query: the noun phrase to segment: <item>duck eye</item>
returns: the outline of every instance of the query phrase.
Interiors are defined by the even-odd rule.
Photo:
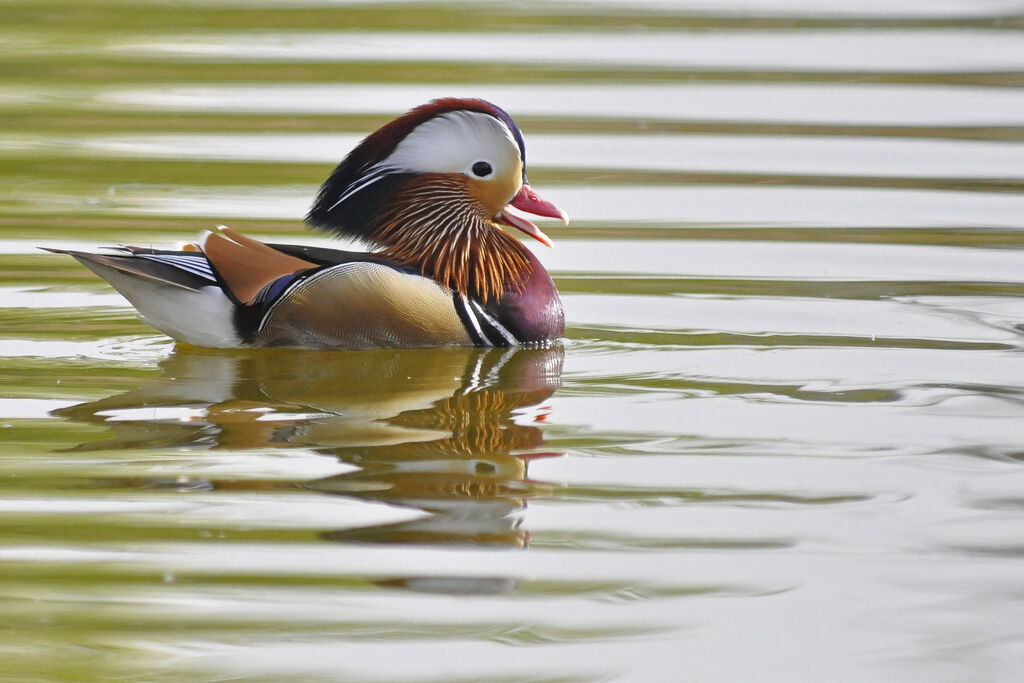
[[[485,161],[479,161],[474,163],[471,169],[474,175],[481,177],[485,177],[491,174],[493,169],[489,163]]]

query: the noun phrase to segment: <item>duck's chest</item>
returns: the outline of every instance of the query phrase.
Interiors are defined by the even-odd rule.
[[[519,343],[541,343],[560,338],[564,333],[564,309],[558,292],[549,274],[534,256],[529,254],[533,271],[520,290],[507,292],[497,304],[488,308],[488,312],[500,321],[515,336]]]

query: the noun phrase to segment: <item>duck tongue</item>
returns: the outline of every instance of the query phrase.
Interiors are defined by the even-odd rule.
[[[549,247],[553,246],[551,239],[542,232],[535,224],[525,217],[514,211],[518,210],[535,215],[561,219],[565,225],[569,223],[567,214],[539,196],[529,185],[524,184],[520,190],[512,200],[500,213],[498,217],[501,221],[524,232]]]

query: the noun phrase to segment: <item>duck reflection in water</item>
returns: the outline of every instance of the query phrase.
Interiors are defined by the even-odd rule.
[[[58,410],[57,416],[104,425],[109,431],[106,440],[79,445],[75,451],[179,447],[244,450],[272,447],[310,449],[358,467],[355,471],[313,481],[205,481],[201,484],[212,489],[252,490],[300,487],[331,494],[415,508],[432,514],[410,522],[327,532],[326,538],[339,542],[524,546],[529,538],[514,514],[524,508],[526,499],[548,488],[527,478],[529,460],[558,454],[543,451],[544,403],[560,385],[564,350],[558,346],[544,349],[488,349],[454,348],[319,352],[272,350],[239,353],[179,348],[161,364],[162,376],[156,381],[115,396]],[[136,480],[119,485],[136,487],[181,484]]]

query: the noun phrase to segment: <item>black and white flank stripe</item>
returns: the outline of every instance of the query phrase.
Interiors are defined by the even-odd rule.
[[[493,316],[486,311],[478,302],[460,293],[455,293],[453,298],[456,310],[474,344],[478,346],[489,346],[502,347],[517,346],[521,344],[512,333]]]

